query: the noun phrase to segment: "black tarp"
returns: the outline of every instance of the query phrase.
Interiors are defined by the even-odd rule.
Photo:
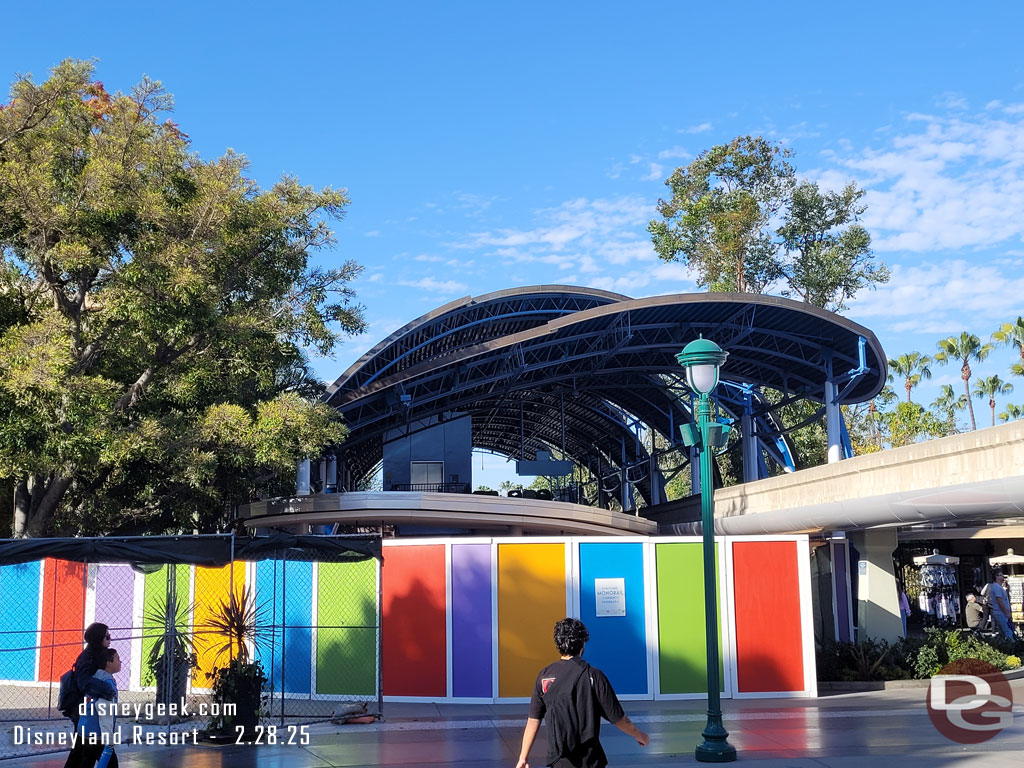
[[[281,532],[261,537],[239,537],[228,534],[222,535],[12,539],[0,540],[0,566],[34,561],[49,557],[78,562],[152,564],[187,564],[216,567],[235,561],[254,561],[277,558],[291,560],[334,562],[358,561],[381,556],[381,542],[379,538],[354,538],[335,536],[298,535]]]

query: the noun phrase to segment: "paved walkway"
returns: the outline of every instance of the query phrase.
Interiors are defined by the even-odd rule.
[[[824,766],[850,768],[894,766],[909,767],[1019,765],[1024,744],[1024,681],[1014,682],[1015,723],[987,743],[967,747],[948,741],[935,730],[925,710],[925,689],[835,695],[809,700],[754,700],[722,702],[731,742],[738,748],[741,762],[757,761],[759,768],[782,766]],[[465,705],[385,704],[386,721],[368,725],[310,726],[310,745],[243,746],[120,747],[120,764],[127,768],[312,768],[376,766],[456,766],[460,768],[511,768],[517,759],[526,705]],[[694,763],[693,751],[705,720],[700,702],[624,702],[627,712],[652,738],[646,750],[607,723],[602,729],[602,740],[614,768]],[[0,768],[16,765],[34,768],[62,768],[65,754],[0,761]],[[545,741],[542,732],[533,755],[535,768],[541,767]]]

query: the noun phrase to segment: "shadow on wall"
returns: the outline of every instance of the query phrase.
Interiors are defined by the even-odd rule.
[[[376,576],[376,561],[372,559],[356,563],[320,563],[317,590],[316,667],[316,693],[321,694],[368,697],[376,696],[377,641]]]
[[[382,672],[384,695],[419,696],[445,696],[447,687],[446,652],[446,609],[443,592],[439,601],[436,593],[423,580],[416,578],[403,594],[394,597],[385,605],[386,617],[382,637],[383,663]]]

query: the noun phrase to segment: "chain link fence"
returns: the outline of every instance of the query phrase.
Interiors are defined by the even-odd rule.
[[[382,715],[380,560],[374,557],[338,562],[319,561],[315,552],[294,548],[262,553],[259,560],[234,559],[219,567],[176,564],[87,563],[51,558],[0,566],[0,759],[70,748],[72,723],[57,710],[59,681],[83,649],[83,630],[95,621],[106,624],[122,665],[114,676],[118,689],[119,720],[124,741],[158,738],[172,743],[175,735],[204,730],[217,719],[213,696],[216,674],[237,659],[259,662],[265,674],[260,721],[280,726],[330,719],[346,705],[357,703],[371,714]],[[189,537],[180,537],[181,546],[188,547]]]

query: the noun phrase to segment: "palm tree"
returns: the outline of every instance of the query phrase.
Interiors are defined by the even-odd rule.
[[[951,426],[955,429],[956,423],[956,412],[967,408],[967,398],[963,395],[956,396],[951,385],[947,384],[943,384],[940,388],[940,394],[932,403],[930,407],[935,410],[944,415]]]
[[[992,344],[982,344],[977,336],[964,331],[958,336],[951,336],[938,342],[938,351],[933,358],[935,362],[943,365],[958,359],[961,363],[961,376],[963,380],[972,430],[976,430],[976,421],[970,394],[969,382],[971,375],[970,361],[982,362],[992,350]]]
[[[913,387],[918,385],[924,379],[930,379],[932,374],[929,367],[932,361],[929,357],[916,351],[901,355],[897,358],[888,360],[888,366],[891,372],[888,377],[889,382],[894,382],[895,377],[898,376],[903,379],[906,391],[907,403],[911,403],[911,391]]]
[[[1004,323],[999,330],[992,334],[992,339],[997,342],[1017,349],[1022,361],[1011,366],[1011,374],[1019,376],[1024,376],[1024,317],[1018,316],[1015,323]]]
[[[997,374],[989,377],[981,379],[976,383],[974,391],[975,398],[983,399],[988,396],[992,415],[992,426],[995,426],[996,412],[995,414],[996,404],[995,397],[998,395],[1008,394],[1014,390],[1012,384],[1004,382]]]
[[[1024,407],[1011,404],[1007,404],[1004,411],[998,415],[1002,422],[1014,420],[1018,420],[1024,417]]]

